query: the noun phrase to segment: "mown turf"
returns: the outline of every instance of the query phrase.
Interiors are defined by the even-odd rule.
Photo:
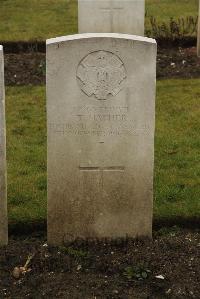
[[[170,80],[158,82],[157,98],[156,121],[155,163],[155,198],[154,213],[156,217],[166,217],[181,216],[185,217],[200,216],[200,140],[199,136],[200,128],[200,88],[199,90],[200,79],[194,80]]]
[[[200,202],[199,198],[200,190],[200,141],[199,137],[200,127],[200,105],[199,101],[200,93],[200,79],[192,80],[168,80],[158,81],[157,86],[156,121],[155,164],[155,189],[154,214],[156,219],[167,217],[200,217]],[[9,218],[10,222],[27,222],[44,220],[46,217],[46,127],[45,104],[45,87],[8,87],[6,91],[7,130],[8,166],[8,188]]]
[[[7,148],[8,170],[8,191],[9,213],[11,221],[20,222],[44,219],[46,216],[46,130],[45,107],[45,99],[44,88],[40,87],[30,87],[15,87],[7,89],[6,109],[7,111]]]
[[[77,33],[77,0],[0,0],[0,41],[14,41],[45,40],[52,37]],[[154,16],[158,21],[160,23],[164,22],[168,23],[170,18],[173,17],[176,19],[183,17],[191,16],[196,17],[198,13],[198,0],[146,0],[146,29],[149,29],[149,20],[150,16]]]
[[[172,17],[176,19],[181,18],[181,17],[185,18],[189,16],[197,16],[198,14],[198,0],[146,0],[146,13],[147,17],[149,16],[153,16],[160,22],[166,22]]]

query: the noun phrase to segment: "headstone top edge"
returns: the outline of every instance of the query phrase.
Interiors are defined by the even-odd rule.
[[[70,41],[87,39],[96,38],[110,38],[117,39],[137,41],[144,42],[151,44],[157,44],[156,40],[151,38],[140,36],[127,34],[115,33],[83,33],[81,34],[76,34],[72,35],[64,36],[48,39],[46,41],[46,45],[48,46],[53,44],[57,44],[57,43]]]

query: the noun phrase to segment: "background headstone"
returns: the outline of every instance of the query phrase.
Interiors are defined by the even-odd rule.
[[[137,35],[144,36],[144,28],[145,6],[145,0],[78,0],[78,21],[79,33],[86,33],[93,32],[102,33],[106,32],[111,33],[119,33],[132,34]]]
[[[8,231],[7,210],[7,198],[6,177],[6,137],[5,116],[5,100],[4,79],[4,63],[3,52],[3,48],[0,44],[0,245],[6,245],[8,241]]]
[[[152,39],[122,34],[82,34],[47,40],[47,110],[48,132],[48,243],[53,244],[58,244],[78,238],[109,238],[145,236],[151,236],[152,232],[153,167],[154,163],[154,123],[155,101],[156,63],[156,42]]]
[[[198,21],[198,25],[197,40],[197,56],[200,57],[200,0],[199,1],[199,8]]]

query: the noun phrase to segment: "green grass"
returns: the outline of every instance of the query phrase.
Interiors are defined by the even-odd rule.
[[[198,14],[198,6],[199,0],[146,0],[146,13],[147,17],[149,16],[153,16],[160,22],[166,22],[168,21],[170,17],[172,17],[176,19],[183,17],[184,18],[190,16],[197,16]]]
[[[166,217],[181,216],[185,217],[200,216],[200,140],[199,136],[200,128],[200,104],[199,100],[200,96],[200,79],[194,80],[168,80],[158,82],[157,99],[157,107],[156,111],[157,115],[156,129],[155,160],[155,204],[154,213],[156,217]]]
[[[11,41],[41,40],[45,40],[48,38],[63,35],[72,34],[77,32],[77,5],[75,1],[61,0],[0,0],[0,40]]]
[[[199,137],[200,127],[200,106],[199,102],[200,94],[199,88],[200,84],[200,79],[192,80],[165,80],[157,82],[156,129],[155,158],[155,191],[154,212],[155,218],[166,217],[200,217],[200,202],[199,198],[200,190],[200,141]],[[7,87],[6,108],[7,112],[8,186],[9,218],[10,222],[27,222],[43,220],[46,218],[46,127],[45,104],[45,87],[26,87]]]
[[[77,0],[0,0],[0,41],[14,41],[45,40],[52,37],[77,33]],[[146,9],[147,15],[146,24],[146,28],[149,29],[149,17],[154,16],[160,23],[164,22],[168,23],[171,16],[172,17],[176,18],[191,16],[196,17],[198,13],[198,0],[146,0]]]
[[[7,95],[6,105],[7,113],[7,148],[8,170],[8,190],[9,210],[10,220],[16,222],[30,220],[28,221],[44,219],[46,216],[46,136],[45,99],[44,88],[40,87],[28,87],[19,87],[7,88]]]

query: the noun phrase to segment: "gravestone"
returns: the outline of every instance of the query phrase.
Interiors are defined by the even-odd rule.
[[[5,101],[4,80],[4,67],[3,52],[3,48],[4,47],[0,46],[0,246],[2,245],[6,245],[8,241],[8,232],[7,211],[7,204],[6,171],[6,142],[5,137],[6,139],[5,115]]]
[[[78,0],[78,21],[79,33],[95,32],[100,33],[108,32],[109,33],[125,33],[137,35],[144,36],[144,28],[145,6],[145,0],[82,0]]]
[[[198,25],[197,40],[197,56],[200,57],[200,0],[199,2],[199,8],[198,21]]]
[[[55,245],[80,238],[84,239],[91,238],[119,238],[143,236],[151,237],[152,231],[153,168],[154,162],[154,123],[155,101],[156,63],[156,43],[154,39],[122,34],[93,34],[81,34],[47,40],[47,111],[48,133],[48,242]]]

